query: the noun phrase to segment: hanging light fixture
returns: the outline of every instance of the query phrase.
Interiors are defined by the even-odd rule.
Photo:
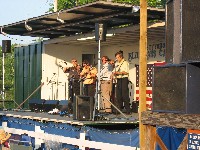
[[[32,31],[32,27],[27,24],[28,20],[28,18],[25,22],[25,27],[27,31]]]
[[[8,35],[4,32],[3,31],[3,27],[1,27],[1,33],[2,35],[6,36]]]
[[[59,11],[57,16],[57,20],[61,23],[62,23],[62,24],[66,22],[60,18],[59,19],[59,15],[60,11]]]

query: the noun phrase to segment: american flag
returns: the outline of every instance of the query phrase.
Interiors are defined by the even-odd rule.
[[[146,103],[147,109],[151,110],[152,96],[152,87],[153,71],[153,66],[160,66],[166,64],[163,62],[159,62],[157,63],[151,64],[147,64],[147,82],[146,97]],[[136,93],[135,91],[136,95],[136,101],[139,101],[139,65],[135,65],[136,69]]]

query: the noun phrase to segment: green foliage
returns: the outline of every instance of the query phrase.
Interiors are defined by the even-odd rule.
[[[4,67],[5,71],[4,78],[5,96],[5,101],[6,101],[12,101],[8,103],[6,102],[5,103],[6,108],[11,108],[13,103],[14,97],[14,46],[16,45],[12,45],[11,49],[11,53],[5,53],[4,56]],[[3,59],[2,48],[0,45],[0,91],[3,91],[3,68],[2,63],[3,65]],[[0,100],[3,100],[2,95],[0,95]],[[2,105],[1,103],[0,106]]]
[[[96,1],[97,0],[58,0],[58,10],[66,9],[67,8],[71,8],[78,5],[81,5],[89,3]],[[147,0],[149,8],[150,7],[159,7],[164,8],[165,6],[165,4],[166,0]],[[140,5],[140,0],[112,0],[112,2],[123,3],[125,3],[135,5]],[[51,7],[49,11],[53,12],[53,4],[51,3],[50,5]]]
[[[164,8],[165,6],[166,0],[148,0],[148,6],[153,7],[159,7]]]
[[[36,40],[36,42],[42,42],[43,41],[43,37],[38,37]]]
[[[76,1],[72,0],[58,0],[58,10],[66,9],[67,8],[71,8],[75,6],[76,5]],[[50,5],[51,7],[49,11],[53,12],[54,8],[52,2]]]
[[[139,5],[140,4],[140,0],[113,0],[113,2],[120,3],[125,3],[130,4]]]

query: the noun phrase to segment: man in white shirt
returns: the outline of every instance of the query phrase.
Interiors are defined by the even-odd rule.
[[[101,58],[102,62],[103,65],[101,70],[100,71],[101,87],[100,85],[101,93],[100,110],[100,112],[105,112],[109,113],[113,112],[111,110],[111,104],[109,102],[111,97],[112,91],[112,84],[111,77],[113,68],[111,64],[109,62],[109,58],[106,56],[104,56]]]

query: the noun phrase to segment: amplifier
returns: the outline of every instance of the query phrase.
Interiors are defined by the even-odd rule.
[[[30,99],[29,102],[29,109],[34,112],[37,112],[44,111],[44,104],[45,100],[43,99]]]
[[[52,109],[58,108],[58,105],[59,101],[57,100],[46,100],[44,104],[44,112],[48,112],[54,110]]]

